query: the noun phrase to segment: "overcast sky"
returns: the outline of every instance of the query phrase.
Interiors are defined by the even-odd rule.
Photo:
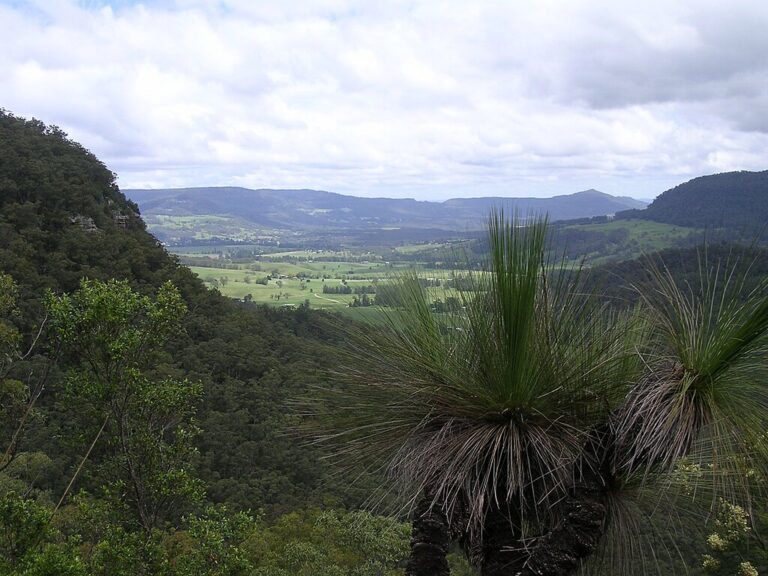
[[[691,177],[723,171],[768,169],[768,0],[501,1],[185,0],[149,1],[0,0],[0,108],[58,125],[107,163],[123,188],[222,185],[281,188],[305,187],[354,194],[440,199],[473,195],[547,196],[590,188],[648,199]]]

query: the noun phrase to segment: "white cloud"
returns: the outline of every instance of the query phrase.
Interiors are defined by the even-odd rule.
[[[577,1],[403,1],[381,2],[322,0],[311,2],[187,0],[114,5],[66,0],[0,3],[0,18],[5,32],[0,38],[0,107],[61,126],[115,169],[123,186],[240,185],[255,187],[310,187],[364,195],[439,197],[491,194],[554,194],[591,187],[649,197],[690,176],[731,169],[765,169],[768,108],[768,5],[760,1],[617,2]]]

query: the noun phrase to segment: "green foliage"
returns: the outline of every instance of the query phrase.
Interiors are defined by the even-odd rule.
[[[708,535],[706,542],[708,551],[702,558],[702,567],[708,572],[718,574],[736,574],[740,576],[757,576],[758,572],[752,563],[744,557],[744,545],[746,544],[751,531],[749,514],[742,507],[721,499],[718,506],[717,517],[714,523],[714,531]]]
[[[627,370],[637,367],[626,360],[636,335],[624,318],[603,315],[597,302],[583,295],[579,271],[573,272],[545,259],[546,221],[536,221],[524,228],[499,216],[491,221],[488,271],[472,274],[473,291],[461,294],[462,304],[443,317],[434,316],[429,296],[417,278],[404,276],[398,285],[401,307],[390,313],[388,330],[358,332],[344,368],[338,371],[343,386],[331,394],[321,425],[331,421],[334,431],[328,436],[344,455],[352,457],[351,467],[382,466],[399,482],[399,491],[408,503],[423,486],[433,487],[435,499],[451,513],[466,505],[471,524],[480,526],[489,506],[501,498],[512,500],[529,527],[545,524],[553,504],[565,494],[588,431],[606,418],[626,387]],[[368,453],[376,456],[373,462],[358,461]]]
[[[14,429],[12,421],[30,403],[32,386],[26,375],[51,374],[18,456],[0,476],[2,573],[52,575],[332,574],[350,576],[399,574],[407,547],[408,527],[390,518],[306,508],[325,501],[356,507],[367,496],[380,471],[358,461],[352,475],[329,476],[319,448],[295,441],[301,418],[286,408],[286,401],[331,378],[338,394],[330,403],[329,421],[363,423],[348,449],[355,450],[375,437],[383,455],[397,454],[390,471],[411,487],[445,470],[444,496],[455,495],[454,475],[492,495],[494,475],[508,476],[505,489],[535,490],[553,502],[566,491],[571,467],[590,428],[613,414],[642,365],[657,367],[656,359],[683,356],[663,328],[653,346],[665,341],[664,355],[644,355],[645,365],[631,352],[645,335],[638,320],[612,317],[582,293],[582,279],[539,256],[543,235],[527,239],[525,230],[503,228],[503,239],[492,248],[498,278],[479,273],[455,283],[462,293],[437,305],[417,280],[404,278],[400,286],[406,308],[392,311],[389,334],[378,334],[365,327],[356,343],[373,344],[373,352],[360,347],[351,357],[376,370],[357,386],[338,378],[340,337],[325,317],[303,307],[295,311],[237,305],[208,290],[147,234],[133,204],[122,196],[105,166],[59,130],[1,112],[0,117],[0,338],[4,440]],[[730,354],[750,339],[742,329],[757,317],[751,297],[744,312],[719,313],[713,334],[724,324],[731,335],[690,366],[707,377],[687,389],[701,390],[757,372],[758,347]],[[49,500],[67,492],[66,484],[81,461],[85,464],[74,485],[84,491],[54,512]],[[43,330],[34,356],[19,358],[45,323],[45,301],[62,348]],[[736,411],[750,385],[742,383],[722,389],[737,392],[727,413]],[[200,474],[210,500],[228,507],[200,510]],[[753,422],[760,400],[737,421],[740,434]],[[652,465],[644,489],[654,491],[663,477]],[[733,469],[756,463],[746,448],[734,460]],[[464,560],[454,556],[456,574],[472,573]],[[754,435],[747,444],[755,454],[765,441]],[[505,442],[515,447],[508,456],[494,446]],[[530,524],[532,533],[548,524],[545,517]],[[631,481],[619,476],[618,490],[626,493]],[[446,458],[433,458],[429,450],[446,448]],[[335,262],[333,268],[351,273],[352,264]],[[676,315],[661,311],[656,326]],[[727,363],[723,371],[694,368]],[[704,425],[695,438],[706,440],[709,428]],[[555,472],[546,477],[535,469],[547,466]],[[227,273],[228,289],[241,283]],[[256,519],[244,509],[263,509]],[[372,267],[360,262],[354,269],[361,272]]]
[[[154,300],[134,292],[127,281],[112,280],[105,282],[83,279],[75,294],[56,297],[50,294],[47,300],[47,306],[59,336],[72,354],[80,358],[102,385],[114,384],[121,372],[139,367],[153,351],[180,327],[186,308],[177,289],[169,282],[163,283]],[[114,388],[95,391],[96,396],[107,397],[115,393]]]
[[[107,448],[98,460],[107,493],[121,499],[133,508],[143,529],[148,532],[163,522],[169,514],[177,514],[185,501],[195,502],[201,498],[201,485],[189,468],[195,451],[193,440],[197,430],[193,420],[202,388],[188,381],[169,378],[149,378],[146,374],[156,356],[156,351],[172,333],[178,330],[186,308],[177,290],[169,282],[160,287],[154,299],[134,292],[126,281],[106,282],[83,280],[79,290],[72,294],[58,297],[49,294],[47,305],[55,329],[66,351],[77,361],[68,375],[68,393],[72,405],[89,406],[93,415],[91,426],[96,427],[103,421],[92,447],[104,431]]]
[[[16,573],[20,576],[86,576],[87,573],[82,563],[76,555],[71,547],[64,547],[53,544],[45,544],[39,552],[33,555],[23,566],[21,570]]]
[[[312,576],[316,574],[331,574],[341,576],[394,576],[401,573],[400,568],[407,555],[410,527],[393,519],[374,516],[365,512],[351,512],[310,510],[305,512],[294,512],[280,518],[273,526],[256,531],[245,543],[245,547],[255,566],[254,574],[261,576]]]
[[[726,267],[735,266],[737,273],[744,276],[743,291],[747,293],[754,289],[768,274],[768,249],[731,243],[715,243],[682,249],[672,249],[646,255],[635,259],[598,266],[591,269],[588,279],[590,289],[618,308],[631,307],[639,302],[642,294],[654,291],[655,281],[651,269],[661,267],[667,270],[681,286],[700,286],[700,263],[703,258],[714,266]]]
[[[19,408],[25,404],[26,396],[26,388],[23,383],[18,380],[7,377],[13,363],[19,360],[19,347],[21,336],[13,324],[9,321],[9,317],[15,309],[18,289],[12,278],[8,275],[0,274],[0,423],[0,429],[4,433],[0,437],[4,441],[10,441],[8,436],[15,422]],[[4,458],[0,460],[0,466],[5,465]],[[1,448],[5,448],[4,442]]]
[[[636,312],[618,313],[592,297],[580,271],[546,259],[546,222],[536,221],[523,226],[497,215],[490,222],[488,267],[472,276],[473,290],[461,293],[463,306],[441,316],[433,314],[427,293],[415,277],[403,277],[399,284],[400,308],[388,313],[388,329],[357,331],[345,364],[335,372],[340,386],[330,391],[321,422],[324,436],[356,470],[365,465],[386,470],[406,503],[413,502],[423,490],[446,512],[450,526],[473,539],[489,530],[484,517],[494,507],[507,509],[520,548],[524,550],[527,537],[548,535],[561,524],[557,504],[582,490],[593,491],[585,478],[598,478],[608,509],[611,544],[619,547],[610,560],[626,571],[639,569],[633,554],[651,549],[632,540],[653,531],[641,527],[650,518],[634,516],[633,499],[665,497],[669,512],[712,502],[713,495],[751,492],[749,470],[763,475],[767,459],[764,435],[768,402],[765,387],[768,347],[768,281],[745,291],[747,277],[734,271],[733,263],[699,262],[699,284],[691,288],[662,268],[651,269],[652,289],[644,292]],[[694,460],[701,475],[688,503],[677,500],[670,473],[684,457]]]
[[[53,226],[60,227],[70,225],[70,217],[76,215],[93,221],[98,229],[115,227],[113,218],[120,210],[135,217],[131,219],[132,225],[141,225],[135,215],[137,211],[135,204],[127,202],[121,197],[114,182],[114,175],[99,160],[77,143],[70,140],[62,130],[54,126],[48,126],[37,120],[24,120],[0,109],[0,130],[3,136],[0,140],[0,205],[5,210],[13,210],[22,205],[34,205],[34,213]],[[32,223],[35,219],[29,211],[25,222]],[[66,187],[67,193],[61,194],[61,187]]]
[[[452,576],[477,576],[478,573],[468,560],[463,552],[458,551],[449,554],[447,559],[450,567],[450,572]]]
[[[0,497],[0,575],[6,576],[85,576],[84,566],[80,560],[72,543],[63,538],[62,534],[49,524],[51,510],[36,502],[11,493],[7,493]]]
[[[2,522],[2,537],[0,541],[0,556],[4,561],[6,569],[15,567],[22,563],[30,550],[35,548],[39,542],[49,536],[49,512],[42,507],[29,500],[25,500],[12,494],[7,494],[0,501],[0,518]]]
[[[176,530],[154,530],[149,534],[126,529],[124,519],[129,510],[102,499],[79,495],[57,520],[63,533],[69,534],[70,540],[77,541],[79,555],[88,576],[132,576],[138,574],[151,574],[161,576],[230,576],[250,574],[251,565],[242,552],[242,542],[255,530],[255,521],[245,513],[233,513],[225,509],[207,508],[203,513],[186,518]]]
[[[625,465],[630,468],[650,465],[671,468],[685,456],[695,458],[703,467],[719,493],[748,488],[738,485],[750,469],[765,472],[767,449],[762,435],[767,424],[768,396],[764,383],[768,375],[768,279],[745,291],[747,264],[740,273],[733,263],[714,267],[702,256],[699,262],[699,283],[684,286],[666,268],[651,265],[655,289],[644,293],[642,297],[652,327],[653,339],[642,353],[648,371],[630,394],[623,413],[623,428],[619,431],[620,445],[627,451]]]
[[[22,338],[13,321],[17,315],[18,286],[11,277],[0,273],[0,472],[13,473],[9,468],[20,454],[20,446],[25,426],[35,415],[34,406],[43,385],[44,377],[33,388],[22,380],[12,377],[21,374],[17,367],[24,363],[25,358],[31,351],[23,355],[20,349]]]
[[[278,519],[275,524],[268,526],[246,513],[235,513],[225,508],[208,508],[201,514],[188,517],[180,530],[164,533],[157,531],[149,535],[128,531],[122,526],[119,510],[103,501],[79,495],[57,522],[58,527],[49,524],[50,509],[17,496],[7,496],[0,500],[0,575],[133,576],[137,574],[153,574],[165,576],[265,576],[335,574],[342,576],[394,576],[401,573],[400,567],[406,555],[410,529],[407,524],[361,512],[324,511],[314,510],[292,513]]]
[[[6,368],[13,359],[20,337],[19,333],[9,321],[9,316],[14,312],[18,295],[18,288],[12,277],[4,274],[0,274],[0,374],[5,373]]]
[[[253,565],[246,553],[246,541],[257,528],[257,521],[249,514],[242,512],[235,513],[223,507],[209,507],[203,515],[188,517],[186,531],[173,534],[167,537],[164,544],[171,558],[169,562],[170,572],[175,576],[196,576],[200,574],[207,574],[213,576],[236,576],[253,574]]]
[[[326,318],[304,309],[272,311],[256,306],[241,306],[208,289],[147,233],[134,204],[124,198],[114,183],[114,175],[82,147],[70,141],[62,131],[0,111],[0,272],[14,277],[18,288],[17,309],[13,322],[27,344],[45,321],[45,294],[48,289],[59,295],[77,291],[83,277],[106,282],[109,278],[127,281],[133,291],[145,297],[156,293],[167,280],[176,286],[190,312],[181,319],[184,328],[173,332],[164,346],[157,347],[154,368],[145,375],[150,381],[167,379],[200,383],[205,391],[196,418],[206,433],[193,439],[200,452],[195,464],[211,501],[239,509],[264,509],[268,518],[330,497],[353,506],[364,500],[365,483],[350,487],[346,481],[327,480],[328,466],[317,461],[318,449],[295,441],[290,433],[297,425],[298,416],[285,409],[286,401],[319,380],[322,368],[335,364],[338,335],[330,332]],[[71,405],[64,400],[65,374],[81,359],[71,347],[60,358],[44,332],[37,350],[40,355],[15,364],[14,378],[32,389],[48,365],[50,375],[37,407],[40,412],[24,436],[23,450],[42,451],[52,456],[52,470],[34,479],[36,489],[61,494],[101,422],[94,403]],[[100,487],[101,478],[93,466],[87,466],[77,483],[92,492]],[[124,228],[117,223],[118,213],[129,216]],[[91,230],[80,216],[93,219],[97,230]],[[107,446],[97,442],[93,461]],[[23,379],[32,373],[36,378],[32,383]]]
[[[24,450],[0,478],[0,490],[34,494],[45,502],[62,494],[80,462],[85,462],[73,485],[86,491],[58,509],[49,534],[30,555],[40,572],[69,573],[63,561],[54,569],[56,555],[71,559],[87,574],[173,574],[177,568],[189,574],[217,573],[224,566],[245,566],[236,548],[246,531],[220,525],[241,518],[236,510],[264,508],[268,520],[305,504],[329,501],[358,504],[368,490],[364,481],[352,488],[339,478],[322,485],[327,466],[317,461],[317,449],[298,443],[290,432],[300,419],[285,408],[286,399],[299,394],[319,379],[320,369],[334,364],[336,339],[326,320],[304,308],[293,312],[238,306],[207,289],[148,235],[132,204],[116,189],[113,176],[98,160],[59,131],[36,121],[27,122],[4,112],[0,114],[0,266],[4,324],[13,359],[20,343],[30,343],[48,313],[62,348],[44,330],[38,348],[40,356],[13,362],[13,386],[6,390],[21,398],[30,385],[16,375],[40,374],[50,367],[50,379],[38,404],[40,414],[26,432]],[[193,513],[200,492],[195,470],[203,477],[210,501],[230,503],[229,513]],[[175,554],[177,542],[185,542],[190,555]],[[45,504],[41,514],[50,518],[53,508]],[[197,423],[206,431],[197,435]]]
[[[158,534],[146,534],[131,529],[131,511],[119,502],[95,498],[84,493],[80,493],[73,498],[68,506],[60,511],[54,520],[61,531],[78,544],[79,555],[89,576],[128,576],[137,574],[158,572],[161,562],[159,557]]]
[[[621,219],[609,220],[598,218],[584,222],[561,222],[553,225],[553,241],[556,249],[561,250],[566,257],[574,261],[585,259],[591,265],[596,265],[611,261],[622,261],[665,249],[690,247],[701,244],[706,237],[704,230],[683,227],[640,219]]]
[[[403,298],[401,295],[401,287],[396,283],[391,284],[383,284],[378,286],[375,298],[375,303],[377,306],[397,308],[403,304]]]

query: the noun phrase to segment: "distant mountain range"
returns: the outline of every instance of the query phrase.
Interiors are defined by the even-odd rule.
[[[482,229],[492,206],[521,214],[548,213],[551,221],[581,220],[615,214],[616,220],[645,220],[702,230],[716,229],[740,234],[765,233],[768,220],[768,171],[756,172],[739,171],[698,177],[665,191],[649,204],[629,197],[618,197],[592,190],[546,198],[515,198],[501,197],[457,198],[439,202],[419,201],[412,199],[364,198],[314,190],[282,190],[227,187],[168,189],[128,189],[123,192],[138,205],[151,230],[159,239],[175,242],[193,239],[251,239],[259,235],[366,230],[406,230],[468,232]]]
[[[591,190],[547,198],[508,198],[504,197],[458,198],[440,202],[419,201],[412,199],[366,198],[313,190],[294,190],[252,189],[232,187],[160,189],[124,189],[124,193],[138,204],[144,217],[152,225],[153,217],[216,216],[236,219],[241,225],[245,223],[265,229],[303,231],[323,229],[397,228],[432,228],[448,230],[473,230],[482,228],[491,207],[500,207],[510,212],[516,211],[524,215],[534,213],[548,213],[552,221],[613,214],[624,210],[644,207],[646,203],[627,197],[617,197]]]

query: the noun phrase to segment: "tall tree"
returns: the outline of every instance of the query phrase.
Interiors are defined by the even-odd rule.
[[[192,439],[196,431],[193,419],[201,387],[184,380],[153,376],[150,371],[162,344],[178,329],[186,308],[177,290],[168,282],[159,289],[154,299],[134,292],[126,281],[105,282],[82,280],[79,290],[70,295],[48,297],[48,307],[56,330],[65,348],[76,361],[68,376],[69,398],[80,410],[89,412],[91,428],[96,432],[62,500],[67,495],[81,468],[100,441],[106,445],[100,451],[99,466],[111,493],[133,509],[142,528],[148,533],[162,522],[168,513],[178,513],[182,501],[200,498],[200,484],[191,473]]]

